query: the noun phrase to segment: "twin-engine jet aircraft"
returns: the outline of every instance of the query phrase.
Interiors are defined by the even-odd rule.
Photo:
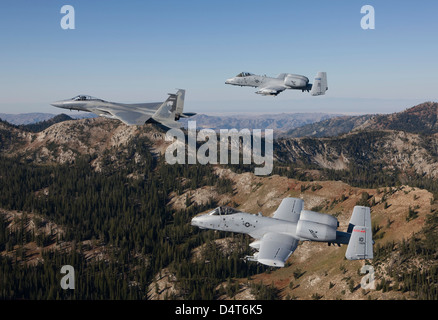
[[[259,88],[256,94],[276,96],[283,91],[287,89],[292,89],[310,92],[312,96],[326,95],[324,94],[328,90],[327,77],[326,72],[318,72],[312,85],[307,77],[300,75],[283,73],[277,76],[277,78],[267,77],[266,75],[262,76],[246,72],[242,72],[235,77],[226,80],[225,84],[240,86],[247,86]]]
[[[303,210],[304,201],[296,198],[284,198],[272,218],[243,212],[229,207],[219,207],[209,213],[194,217],[191,224],[200,228],[234,232],[247,234],[256,239],[250,246],[259,251],[252,256],[245,259],[274,267],[284,267],[285,263],[289,257],[296,249],[300,241],[309,241],[326,242],[330,244],[348,244],[345,256],[349,260],[373,259],[373,247],[370,208],[361,206],[355,206],[346,232],[337,231],[338,220],[331,215],[311,211]]]
[[[181,89],[175,94],[170,94],[167,100],[163,102],[144,103],[134,104],[126,104],[107,101],[86,95],[79,95],[71,99],[58,101],[51,104],[53,106],[66,109],[82,111],[95,113],[96,115],[120,120],[128,125],[142,125],[146,123],[158,123],[166,127],[175,128],[179,128],[180,124],[176,121],[182,118],[186,118],[195,115],[195,113],[183,113],[185,93],[185,90]]]

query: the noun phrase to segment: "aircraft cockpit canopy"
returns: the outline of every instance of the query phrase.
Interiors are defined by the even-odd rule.
[[[99,99],[98,98],[86,95],[79,95],[74,97],[70,100],[77,101],[82,101],[97,100],[101,100]]]
[[[244,77],[251,76],[254,74],[246,72],[242,72],[240,73],[235,77]]]
[[[236,209],[230,207],[224,206],[220,206],[222,207],[219,207],[210,212],[210,215],[229,215],[237,213],[241,212],[240,211]]]

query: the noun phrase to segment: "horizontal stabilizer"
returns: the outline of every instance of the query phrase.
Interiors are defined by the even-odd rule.
[[[355,206],[353,210],[353,212],[349,222],[349,225],[347,231],[348,233],[352,233],[354,226],[358,225],[359,226],[364,226],[370,228],[371,228],[371,222],[370,209],[369,207],[361,206]]]
[[[183,118],[187,118],[192,117],[196,115],[196,113],[184,113],[180,114],[180,117]]]

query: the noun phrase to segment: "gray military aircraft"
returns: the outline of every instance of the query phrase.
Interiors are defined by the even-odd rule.
[[[96,115],[119,120],[128,125],[142,125],[146,123],[157,123],[169,128],[179,128],[180,124],[176,121],[182,118],[187,118],[195,115],[195,113],[183,113],[185,93],[185,90],[181,89],[175,94],[170,94],[167,100],[163,102],[128,104],[110,102],[97,98],[85,95],[79,95],[71,99],[56,101],[50,105],[60,108],[96,113]]]
[[[337,219],[330,215],[307,210],[303,210],[304,201],[296,198],[284,198],[272,217],[265,217],[260,213],[256,215],[244,212],[228,207],[219,207],[208,213],[193,218],[191,224],[200,228],[234,232],[247,234],[256,239],[250,246],[259,251],[252,256],[244,257],[250,261],[256,261],[262,264],[274,267],[284,267],[285,263],[289,257],[296,249],[300,241],[309,241],[326,242],[330,244],[348,244],[345,256],[349,260],[373,259],[373,247],[370,208],[361,206],[355,206],[346,232],[336,231],[339,224]]]
[[[235,77],[226,80],[225,84],[240,86],[247,86],[259,88],[256,94],[275,96],[287,89],[292,89],[310,92],[312,96],[326,95],[324,94],[328,90],[327,81],[327,76],[326,72],[318,72],[315,78],[314,84],[309,84],[309,79],[306,77],[301,75],[282,73],[275,78],[257,75],[247,72],[241,72]]]

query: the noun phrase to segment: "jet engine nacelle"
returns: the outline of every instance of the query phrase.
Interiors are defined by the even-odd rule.
[[[336,238],[336,230],[338,226],[338,222],[336,218],[330,215],[326,214],[319,213],[311,211],[303,210],[300,215],[300,218],[297,225],[296,233],[299,237],[315,241],[334,241]]]
[[[289,87],[292,88],[301,88],[306,87],[309,82],[309,80],[307,77],[289,74],[284,78],[284,84]]]
[[[257,90],[256,94],[259,94],[267,96],[269,95],[272,96],[277,96],[279,92],[275,90],[265,89],[263,89],[258,91]]]

